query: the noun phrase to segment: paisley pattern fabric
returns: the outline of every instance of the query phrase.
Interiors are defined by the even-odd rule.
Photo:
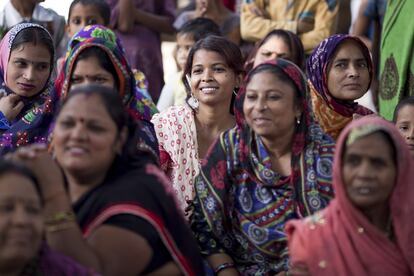
[[[46,143],[50,125],[53,119],[54,108],[56,100],[51,97],[52,84],[50,78],[51,73],[43,89],[36,95],[29,98],[20,97],[24,104],[24,108],[12,122],[4,122],[4,126],[0,135],[0,156],[14,150],[19,147],[32,143]],[[11,52],[11,48],[14,40],[19,32],[27,28],[38,28],[50,35],[46,29],[39,25],[31,23],[22,23],[14,26],[5,36],[0,43],[0,93],[7,95],[15,93],[8,88],[6,77],[7,73],[7,67]],[[50,72],[54,71],[52,63]],[[54,53],[52,53],[52,60],[54,60]]]
[[[278,59],[275,63],[269,63],[282,69],[286,76],[294,82],[300,94],[303,111],[300,124],[296,126],[292,146],[291,175],[283,176],[272,169],[270,157],[260,137],[251,130],[245,122],[242,108],[245,95],[245,86],[241,89],[235,103],[236,127],[222,134],[212,147],[195,182],[196,196],[192,221],[192,228],[199,243],[203,255],[225,252],[233,258],[240,273],[244,275],[273,275],[288,269],[288,255],[284,227],[287,220],[307,216],[325,207],[333,196],[331,181],[334,142],[331,137],[324,134],[314,119],[308,104],[306,79],[298,67],[290,62]],[[245,83],[249,83],[249,75]]]
[[[374,113],[372,111],[364,107],[353,101],[341,101],[333,97],[329,91],[327,81],[329,64],[334,56],[339,45],[346,40],[354,40],[359,46],[367,62],[371,82],[373,75],[373,66],[371,56],[369,50],[361,40],[356,37],[348,35],[338,34],[330,37],[322,41],[307,60],[307,72],[309,79],[309,83],[311,94],[313,110],[316,118],[324,132],[330,135],[336,140],[340,132],[353,118],[353,114],[357,114],[363,116]]]

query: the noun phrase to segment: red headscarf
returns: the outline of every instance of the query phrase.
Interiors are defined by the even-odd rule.
[[[339,138],[336,149],[334,164],[333,178],[336,197],[327,208],[320,213],[301,221],[292,221],[286,226],[291,257],[291,263],[293,267],[306,266],[311,275],[385,275],[414,275],[414,222],[412,214],[414,203],[414,173],[412,161],[407,147],[394,125],[378,117],[368,116],[361,119],[354,121],[346,127]],[[372,126],[379,130],[386,132],[390,137],[396,150],[396,165],[398,174],[393,192],[390,198],[390,213],[395,237],[394,241],[389,240],[382,232],[369,222],[367,218],[353,206],[347,196],[342,177],[342,155],[346,146],[346,141],[351,131],[366,126]]]

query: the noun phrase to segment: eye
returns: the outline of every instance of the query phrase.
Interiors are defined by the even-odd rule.
[[[65,129],[73,127],[75,123],[73,122],[75,121],[69,120],[60,120],[62,121],[58,121],[58,125],[62,128],[67,128]]]
[[[0,213],[9,213],[13,211],[14,209],[14,205],[11,203],[7,203],[3,204],[0,204]]]
[[[73,18],[71,21],[72,24],[79,25],[81,22],[82,21],[78,18]]]
[[[49,65],[45,63],[41,63],[43,64],[38,64],[37,67],[37,69],[42,71],[47,70],[49,69]]]
[[[97,133],[101,133],[106,131],[106,128],[100,125],[95,123],[92,123],[88,125],[88,129],[92,131],[93,132]]]
[[[87,21],[87,25],[93,25],[97,24],[97,20],[95,19],[90,19]]]
[[[226,71],[224,67],[214,67],[214,69],[213,67],[214,71],[219,73],[224,72]]]
[[[269,94],[268,97],[268,99],[273,100],[275,101],[280,99],[282,97],[280,95],[276,94]]]
[[[20,60],[16,60],[15,62],[14,60],[14,63],[17,67],[22,68],[27,66],[27,63],[24,61]]]
[[[262,56],[269,57],[273,54],[272,53],[267,51],[265,51],[261,53]]]
[[[359,68],[367,68],[367,63],[365,62],[359,62],[358,65]]]
[[[249,101],[254,100],[258,97],[257,96],[256,94],[251,94],[247,93],[246,95],[246,99],[251,100]]]
[[[398,129],[404,132],[408,130],[408,126],[404,125],[401,125],[397,128],[400,128]]]
[[[372,165],[377,168],[381,168],[386,166],[386,162],[382,159],[378,158],[376,158],[372,160]]]
[[[71,83],[74,84],[79,84],[83,82],[83,78],[82,78],[78,76],[75,76],[71,78]]]
[[[25,206],[27,207],[25,208],[28,213],[34,215],[40,214],[41,210],[40,207],[36,206],[28,205],[29,206]]]
[[[346,63],[342,62],[337,63],[335,64],[335,68],[337,68],[341,69],[346,68]]]
[[[195,75],[200,74],[204,71],[200,68],[196,68],[192,70],[192,75]]]
[[[360,164],[361,160],[361,158],[357,156],[353,155],[346,157],[345,162],[345,164],[350,166],[352,167],[356,167]]]

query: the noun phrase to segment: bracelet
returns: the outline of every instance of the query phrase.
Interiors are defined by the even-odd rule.
[[[73,211],[66,211],[62,212],[58,212],[53,215],[49,217],[45,220],[45,225],[48,226],[55,226],[59,224],[68,222],[72,222],[76,220],[76,217]]]
[[[69,221],[64,223],[53,225],[46,225],[45,228],[46,232],[50,232],[51,233],[60,231],[65,230],[66,230],[73,227],[73,222]]]
[[[214,270],[214,274],[217,275],[222,271],[230,268],[234,268],[234,263],[225,263],[218,265]]]

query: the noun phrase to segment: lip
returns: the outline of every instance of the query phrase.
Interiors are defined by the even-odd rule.
[[[254,118],[253,121],[254,125],[259,126],[264,125],[268,125],[271,121],[270,119],[262,117],[257,117],[259,118]]]
[[[203,94],[211,94],[216,92],[219,88],[220,87],[214,86],[207,86],[205,87],[201,87],[200,90]]]
[[[17,85],[18,85],[20,89],[29,91],[30,90],[34,89],[35,87],[35,85],[31,84],[24,83],[18,82]]]
[[[346,87],[346,88],[354,90],[359,89],[361,88],[361,84],[357,83],[347,83],[349,84],[345,84],[344,87]]]
[[[82,156],[89,153],[89,151],[86,147],[80,146],[69,146],[65,148],[65,151],[71,155],[72,156]]]

